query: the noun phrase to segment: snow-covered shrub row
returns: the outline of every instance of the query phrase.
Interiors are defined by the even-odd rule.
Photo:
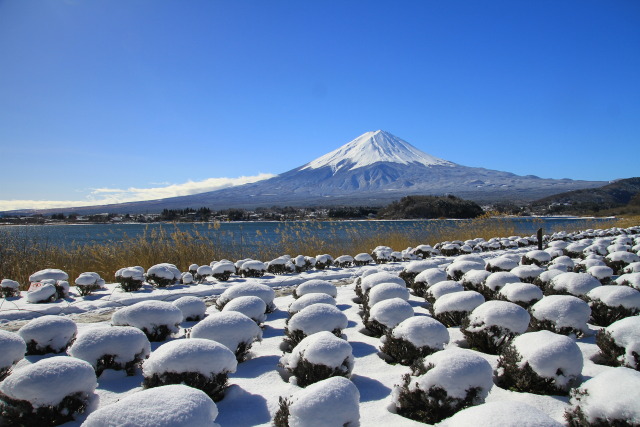
[[[8,331],[0,330],[0,347],[2,350],[0,353],[0,382],[10,373],[12,366],[25,357],[26,350],[26,344],[22,338],[22,337],[17,334]]]
[[[134,327],[125,326],[111,327],[110,326],[87,329],[80,333],[68,351],[71,356],[85,361],[91,364],[98,376],[106,369],[123,370],[129,375],[134,375],[136,369],[150,353],[150,344],[145,334],[140,330]]]
[[[586,298],[591,310],[591,314],[590,323],[598,326],[607,326],[614,322],[623,318],[636,315],[640,313],[640,291],[626,286],[599,286],[587,293]]]
[[[71,319],[55,315],[46,315],[31,320],[19,329],[18,333],[27,345],[27,355],[38,355],[50,353],[60,353],[65,351],[71,344],[75,338],[77,333],[77,326]]]
[[[552,256],[547,252],[543,250],[531,250],[523,255],[521,259],[521,265],[536,265],[540,267],[547,265],[552,259]]]
[[[313,384],[297,392],[288,398],[280,397],[278,410],[274,416],[273,424],[277,427],[322,427],[333,426],[356,427],[360,425],[359,421],[360,417],[359,410],[360,394],[356,386],[349,380],[343,377],[337,376]]]
[[[463,275],[468,272],[472,270],[478,270],[485,271],[485,263],[483,259],[475,256],[468,255],[464,255],[456,258],[445,270],[447,274],[449,280],[461,280]]]
[[[106,282],[101,278],[99,274],[94,272],[85,272],[80,274],[78,278],[76,278],[75,283],[76,288],[81,296],[89,295],[94,292],[103,288]]]
[[[162,301],[146,300],[120,309],[113,313],[111,320],[112,325],[117,326],[133,326],[143,331],[150,341],[164,341],[171,335],[179,332],[179,325],[183,319],[182,311],[177,307],[171,303]]]
[[[329,331],[338,337],[342,337],[342,330],[346,328],[348,323],[347,317],[336,306],[325,304],[313,304],[302,309],[295,314],[290,318],[284,331],[283,351],[291,352],[304,338],[313,334],[323,331]]]
[[[418,275],[420,273],[425,270],[434,268],[438,268],[438,264],[434,262],[426,260],[418,260],[416,261],[412,261],[407,264],[400,273],[399,277],[403,279],[407,287],[413,288],[415,279]]]
[[[277,258],[276,258],[267,263],[267,272],[271,274],[278,275],[293,273],[295,270],[295,266],[288,256],[282,256]]]
[[[315,268],[319,270],[323,270],[331,266],[334,262],[334,258],[331,256],[327,254],[323,254],[321,255],[316,255],[315,260],[316,260],[315,267]]]
[[[374,261],[373,257],[370,254],[366,253],[359,253],[354,257],[354,261],[353,261],[355,266],[364,266],[373,263]]]
[[[437,352],[424,358],[421,365],[416,366],[411,375],[407,374],[402,377],[402,384],[395,386],[392,394],[397,413],[402,416],[418,421],[431,424],[439,422],[466,407],[483,403],[493,385],[491,365],[482,357],[471,351],[457,348]]]
[[[493,401],[463,409],[441,423],[439,427],[467,427],[471,426],[478,427],[513,426],[542,427],[562,427],[562,424],[558,422],[539,409],[525,403],[514,401]]]
[[[408,289],[403,284],[401,285],[397,283],[381,283],[371,289],[365,295],[362,302],[362,316],[365,323],[369,320],[371,307],[381,301],[393,298],[399,298],[408,301],[410,296]]]
[[[222,311],[233,311],[241,313],[252,319],[259,325],[265,322],[267,318],[266,311],[266,304],[262,299],[256,296],[242,296],[233,299],[225,305]]]
[[[196,274],[190,273],[191,274],[192,274],[194,280],[198,281],[198,283],[204,283],[207,279],[207,278],[212,276],[213,274],[213,268],[209,265],[201,265],[203,266],[199,266],[196,270]]]
[[[204,391],[212,400],[217,401],[221,400],[228,385],[228,374],[236,372],[237,362],[234,353],[221,343],[208,339],[192,338],[170,341],[162,345],[152,353],[142,366],[144,380],[143,387],[148,388],[163,386],[173,384],[183,384]]]
[[[443,295],[435,301],[435,303],[429,308],[433,317],[448,327],[460,326],[465,317],[478,306],[485,302],[484,296],[474,291],[464,291],[460,292],[456,292]]]
[[[499,354],[502,348],[510,342],[514,337],[527,331],[530,319],[529,313],[519,305],[505,301],[487,301],[477,307],[466,317],[462,320],[461,331],[472,349],[491,354]]]
[[[197,297],[191,296],[183,296],[172,302],[175,306],[179,308],[182,313],[183,321],[199,321],[205,317],[207,308],[205,302],[201,299]]]
[[[194,326],[189,333],[190,338],[199,338],[212,340],[222,344],[234,353],[240,363],[248,358],[248,353],[253,343],[262,339],[262,331],[255,321],[240,312],[232,311],[224,311],[217,313],[213,313]]]
[[[413,284],[412,288],[416,296],[425,297],[427,289],[431,286],[443,281],[447,280],[446,273],[442,270],[438,268],[427,268],[416,275],[413,280]]]
[[[525,283],[517,282],[515,283],[507,283],[501,288],[496,296],[496,299],[501,300],[508,301],[519,305],[526,309],[528,309],[543,298],[543,291],[537,286],[530,283]]]
[[[623,367],[619,367],[601,373],[583,383],[579,388],[572,390],[571,395],[570,407],[565,413],[565,418],[570,427],[594,426],[635,426],[640,425],[640,406],[637,399],[640,386],[640,373]]]
[[[327,304],[331,305],[336,306],[336,300],[328,294],[322,293],[312,293],[310,294],[306,294],[293,301],[288,308],[288,312],[290,317],[298,312],[304,308],[313,304]]]
[[[276,309],[273,301],[275,297],[275,291],[270,287],[266,285],[256,283],[252,283],[238,283],[226,289],[218,298],[216,301],[217,306],[221,311],[228,302],[235,298],[243,296],[256,296],[260,298],[265,302],[266,308],[266,314],[271,312]]]
[[[591,311],[588,304],[584,301],[576,297],[568,295],[551,295],[543,298],[531,307],[531,329],[535,331],[546,330],[565,335],[573,335],[577,337],[582,337],[588,330],[587,322],[589,321],[591,315]]]
[[[7,279],[3,279],[0,283],[0,297],[5,298],[16,297],[20,296],[20,287],[19,283],[13,280]]]
[[[605,258],[605,261],[608,266],[614,270],[615,274],[619,274],[629,265],[636,262],[640,262],[640,257],[636,254],[629,252],[623,251],[619,251],[608,254]]]
[[[23,426],[34,426],[57,425],[73,420],[75,416],[84,412],[95,397],[94,391],[98,385],[94,370],[90,364],[82,360],[65,356],[57,356],[15,369],[0,385],[0,411],[4,421],[8,425]]]
[[[175,265],[167,263],[162,263],[153,266],[148,269],[146,275],[147,282],[157,287],[162,288],[176,284],[181,278],[181,272]]]
[[[211,264],[212,270],[212,275],[216,280],[221,281],[228,281],[231,275],[236,272],[235,265],[230,261],[226,260],[222,260]]]
[[[498,361],[497,378],[497,384],[503,388],[524,392],[539,394],[564,395],[579,381],[584,361],[579,347],[572,338],[544,330],[542,331],[525,333],[516,337],[504,348]]]
[[[124,292],[133,292],[139,290],[143,286],[145,278],[144,275],[144,268],[138,266],[133,267],[128,267],[119,269],[115,274],[115,278]]]
[[[322,331],[305,337],[289,354],[285,354],[280,360],[279,364],[291,375],[289,381],[301,387],[305,387],[309,385],[328,378],[336,376],[350,377],[354,364],[351,345],[346,341],[337,337],[328,331]]]
[[[348,268],[353,266],[354,264],[354,259],[352,256],[348,255],[341,255],[334,260],[333,264],[338,267],[343,268]]]
[[[605,363],[612,366],[625,366],[633,369],[640,370],[640,316],[633,316],[624,318],[613,323],[607,327],[599,331],[596,336],[596,343],[600,349],[600,355]]]
[[[449,333],[446,327],[441,323],[431,317],[423,316],[413,316],[402,321],[395,327],[387,332],[381,339],[381,344],[380,351],[382,352],[384,360],[391,363],[399,363],[403,365],[410,366],[420,359],[425,357],[437,351],[443,350],[445,345],[449,343]]]
[[[202,426],[219,427],[219,425],[212,422],[218,417],[218,409],[212,399],[200,390],[184,385],[166,385],[133,393],[114,403],[102,407],[88,416],[83,426],[90,427],[134,426],[139,427],[183,427]]]
[[[365,327],[373,336],[380,337],[403,321],[413,316],[414,312],[410,304],[402,298],[395,297],[388,299],[382,300],[371,307],[369,311],[369,315],[367,319],[363,321]]]
[[[584,297],[592,290],[602,285],[601,284],[598,279],[587,273],[566,272],[555,276],[543,290],[546,295],[572,295],[578,297]]]
[[[463,286],[457,282],[449,280],[444,280],[446,281],[439,282],[429,287],[428,288],[424,296],[425,300],[431,304],[434,304],[437,299],[444,295],[456,292],[461,292],[465,290]]]
[[[460,278],[460,282],[466,290],[471,290],[483,293],[479,291],[481,291],[486,280],[492,273],[484,269],[474,269],[468,271]],[[488,299],[493,299],[490,295],[490,297],[484,296]]]
[[[267,270],[267,266],[263,262],[256,260],[245,260],[241,265],[239,273],[242,277],[257,278],[262,277]]]
[[[533,265],[520,265],[520,266],[513,268],[510,272],[517,276],[520,281],[530,283],[534,283],[535,279],[539,276],[545,271],[543,268]]]
[[[315,279],[304,281],[293,290],[293,295],[296,299],[304,295],[314,293],[324,293],[334,298],[337,296],[337,291],[336,286],[329,282],[325,280]]]
[[[356,282],[355,292],[357,296],[364,300],[366,294],[367,295],[371,288],[383,283],[396,283],[400,285],[405,285],[405,281],[401,278],[388,272],[378,272],[370,269],[371,273],[363,272],[360,282]]]

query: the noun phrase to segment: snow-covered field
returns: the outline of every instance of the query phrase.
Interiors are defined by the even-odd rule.
[[[347,323],[342,332],[350,346],[353,358],[349,363],[350,379],[359,393],[359,421],[361,426],[411,426],[425,424],[397,415],[393,401],[394,387],[402,383],[404,375],[410,372],[410,367],[385,362],[380,353],[381,340],[365,329],[356,288],[357,279],[368,276],[372,270],[398,275],[407,270],[408,262],[391,262],[355,267],[305,271],[299,274],[267,275],[257,278],[243,278],[232,275],[229,281],[221,282],[212,278],[204,283],[156,288],[146,283],[140,292],[123,292],[116,283],[107,284],[101,289],[86,296],[80,296],[72,286],[69,297],[55,302],[35,304],[28,302],[24,291],[21,297],[0,298],[0,329],[16,331],[30,320],[46,315],[56,315],[75,322],[80,337],[89,330],[111,325],[111,314],[121,308],[149,300],[171,302],[186,296],[194,296],[207,302],[207,318],[220,311],[213,303],[225,290],[243,284],[262,284],[276,290],[275,309],[267,314],[262,329],[262,340],[253,344],[247,360],[238,363],[235,372],[229,374],[229,387],[220,401],[216,403],[217,417],[207,401],[194,410],[200,420],[215,417],[215,423],[224,426],[247,426],[270,425],[279,405],[279,398],[295,395],[297,399],[306,399],[302,388],[285,379],[289,376],[279,364],[290,364],[292,360],[281,360],[290,304],[296,301],[291,292],[296,286],[313,279],[329,281],[338,286],[334,306],[346,317]],[[478,273],[485,265],[494,266],[520,260],[525,253],[544,264],[536,273],[533,268],[516,270],[514,278],[489,281],[492,288],[485,292],[496,292],[507,283],[517,282],[528,275],[559,269],[564,273],[567,267],[555,268],[552,260],[563,257],[562,245],[550,245],[545,254],[536,254],[532,246],[505,249],[474,253],[480,260],[463,260],[455,256],[434,256],[429,258],[430,266],[442,271],[430,286],[445,280],[445,271],[451,275],[468,273],[457,280],[466,289],[481,289],[488,273]],[[493,425],[522,425],[522,418],[530,417],[531,425],[553,425],[532,408],[536,408],[561,424],[565,424],[564,413],[570,406],[568,396],[543,395],[514,391],[484,382],[489,391],[485,401],[494,405],[485,407],[495,416]],[[539,303],[539,313],[549,313],[549,317],[566,316],[567,325],[581,331],[569,339],[576,342],[583,367],[579,370],[580,360],[568,357],[566,370],[579,369],[575,386],[599,375],[620,376],[619,369],[597,363],[599,350],[595,342],[595,334],[601,327],[590,324],[580,325],[580,310],[558,315],[557,311],[583,301],[576,297],[577,303],[554,305],[545,303],[557,297],[545,296]],[[134,375],[128,377],[124,371],[105,370],[98,378],[93,401],[88,411],[64,426],[82,425],[90,412],[108,407],[128,396],[141,396],[143,377],[141,369],[137,368]],[[402,290],[395,285],[387,285],[371,297],[379,300],[377,310],[370,310],[371,319],[383,322],[397,322],[404,320],[383,314],[379,305],[392,300],[395,312],[404,314],[406,303],[413,309],[413,317],[431,316],[424,298],[411,291],[405,304]],[[192,327],[204,321],[183,321],[174,335],[162,342],[151,342],[151,355],[156,371],[159,363],[171,364],[177,362],[167,355],[169,347],[162,353],[158,349],[170,342],[187,339]],[[623,402],[623,407],[618,409],[630,417],[640,417],[640,388],[632,388],[630,396],[605,396]],[[601,285],[583,280],[584,275],[578,279],[553,282],[550,286],[569,287],[572,295],[579,295]],[[449,339],[444,351],[460,348],[469,348],[468,342],[458,326],[447,328]],[[472,319],[481,323],[497,317],[496,322],[507,326],[510,310],[490,312],[479,310]],[[27,356],[14,365],[12,376],[42,360],[61,355],[51,354]],[[494,373],[498,370],[499,356],[473,350],[467,350],[488,362]],[[440,291],[426,294],[436,300],[463,290],[454,283]],[[521,339],[519,348],[523,354],[534,352],[536,344]],[[461,423],[450,425],[469,425],[470,418],[483,425],[481,410],[476,416],[459,417]],[[198,313],[198,303],[184,298],[180,306]],[[520,292],[512,290],[510,294],[514,299],[518,295],[535,296],[527,284]],[[587,237],[580,253],[594,247],[595,236]],[[525,310],[512,310],[519,323],[529,318]],[[256,302],[249,299],[236,306],[255,311]],[[198,363],[190,359],[187,351],[183,364],[197,369]],[[615,381],[604,384],[599,387],[608,387],[615,393]],[[181,399],[166,392],[159,399]],[[354,397],[353,393],[345,389],[344,402]],[[575,256],[569,260],[573,266],[583,260]],[[331,359],[329,354],[318,356],[320,361]],[[504,416],[504,411],[517,411],[512,417]],[[68,326],[56,325],[56,331],[63,331]],[[634,407],[624,407],[624,402],[633,402]],[[322,339],[333,346],[330,336]],[[514,406],[501,406],[506,402],[515,402]],[[305,342],[307,350],[316,344]],[[344,351],[344,346],[336,346],[336,351]],[[627,252],[632,253],[632,245],[628,245]],[[333,409],[340,413],[341,404]],[[216,348],[207,349],[211,352],[220,351]],[[436,364],[445,362],[433,358]],[[445,376],[449,368],[442,367]],[[531,406],[520,406],[515,403],[524,403]],[[624,298],[635,299],[635,294]],[[463,360],[470,359],[465,352]],[[175,387],[174,392],[185,391]],[[320,406],[317,412],[328,408]],[[614,280],[617,275],[608,274]],[[235,363],[225,362],[228,367]],[[563,265],[561,260],[554,265]],[[532,356],[537,361],[543,359]]]

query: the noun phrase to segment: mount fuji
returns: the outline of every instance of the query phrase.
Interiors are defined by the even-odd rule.
[[[385,131],[380,130],[366,133],[339,148],[304,165],[266,180],[210,192],[156,200],[74,209],[79,212],[115,212],[126,213],[159,211],[165,208],[172,209],[196,208],[206,206],[213,209],[279,206],[383,205],[407,195],[435,195],[450,194],[480,202],[489,202],[507,199],[514,201],[529,201],[572,190],[603,186],[606,182],[563,179],[545,179],[530,175],[520,176],[512,173],[460,165],[425,153],[403,140]]]

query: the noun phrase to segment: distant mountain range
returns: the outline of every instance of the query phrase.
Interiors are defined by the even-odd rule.
[[[432,156],[417,149],[407,142],[387,132],[380,130],[366,133],[339,148],[304,165],[266,180],[244,185],[205,193],[155,200],[109,205],[47,210],[43,213],[74,212],[84,214],[104,212],[130,213],[159,212],[163,209],[173,209],[196,208],[204,206],[217,210],[228,208],[248,208],[276,206],[317,206],[356,205],[381,206],[408,195],[437,195],[450,194],[480,202],[489,202],[507,199],[525,202],[572,190],[597,187],[607,183],[599,181],[579,181],[567,179],[545,179],[530,175],[521,176],[511,173],[461,165]]]

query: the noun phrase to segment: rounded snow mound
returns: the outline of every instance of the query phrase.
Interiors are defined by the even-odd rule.
[[[66,396],[76,393],[92,394],[97,386],[97,380],[93,367],[85,361],[67,356],[54,356],[14,370],[0,385],[0,392],[13,399],[28,401],[35,408],[47,406],[57,406]]]
[[[221,373],[232,373],[236,371],[237,365],[235,354],[224,345],[208,339],[190,338],[170,341],[158,347],[142,365],[144,376],[160,375],[166,372],[179,373],[196,372],[208,377],[214,376]]]
[[[260,341],[262,337],[262,331],[255,321],[240,312],[232,311],[225,311],[211,314],[192,328],[190,338],[201,338],[215,341],[224,345],[234,353],[240,344],[250,344],[256,341]]]
[[[82,426],[91,427],[132,426],[141,427],[181,427],[204,426],[219,427],[213,422],[218,415],[218,409],[212,399],[200,390],[184,385],[167,385],[136,392],[127,396],[115,403],[105,406],[90,414]]]
[[[520,302],[527,303],[531,301],[540,301],[543,297],[543,293],[541,289],[533,284],[516,282],[517,283],[507,283],[499,292],[500,295],[505,297],[508,301],[515,302]]]
[[[3,376],[3,371],[9,368],[24,357],[26,350],[26,343],[20,335],[4,330],[0,330],[0,347],[3,351],[0,351],[0,382]]]
[[[540,250],[532,250],[527,252],[523,256],[523,261],[528,260],[535,263],[539,265],[545,264],[551,261],[552,258],[548,251]]]
[[[458,282],[449,280],[444,280],[446,281],[441,281],[430,286],[429,287],[426,292],[426,297],[431,298],[435,300],[439,299],[442,295],[450,294],[456,292],[460,292],[464,291],[464,287]]]
[[[513,401],[495,401],[467,408],[457,413],[448,419],[442,422],[439,426],[444,427],[466,427],[470,426],[479,427],[509,426],[518,427],[562,427],[563,425],[550,417],[545,413],[538,409],[525,403]]]
[[[47,283],[42,286],[35,289],[27,293],[27,301],[30,303],[39,303],[49,301],[55,297],[57,292],[55,285],[50,283]]]
[[[389,328],[393,328],[406,319],[413,317],[414,313],[413,309],[408,302],[400,298],[393,298],[381,301],[371,307],[370,312],[370,318]]]
[[[523,334],[528,328],[530,319],[530,315],[525,309],[518,305],[507,301],[498,301],[494,300],[485,302],[478,306],[469,315],[469,326],[465,329],[470,332],[478,332],[486,328],[484,327],[497,326],[517,334]]]
[[[288,329],[292,331],[299,330],[308,336],[323,331],[343,330],[347,327],[348,323],[347,317],[337,307],[326,304],[314,304],[304,308],[294,315],[289,319]]]
[[[584,362],[582,353],[574,340],[570,337],[544,330],[522,334],[512,340],[512,345],[522,357],[518,364],[522,368],[527,363],[535,373],[544,378],[553,379],[558,386],[563,387],[576,380],[581,374]]]
[[[462,260],[456,259],[445,270],[449,278],[458,279],[462,277],[466,273],[472,270],[483,270],[484,272],[485,265],[484,261],[481,262],[469,260]]]
[[[619,285],[629,286],[634,288],[640,290],[640,273],[625,273],[627,274],[620,275],[614,282]]]
[[[382,283],[377,286],[371,289],[368,298],[368,306],[371,307],[381,301],[393,298],[399,298],[405,301],[408,301],[410,296],[409,291],[404,285],[400,285],[396,283]]]
[[[346,359],[350,374],[353,367],[352,346],[346,341],[337,337],[328,331],[322,331],[305,337],[294,349],[291,354],[283,356],[283,365],[287,368],[294,369],[298,364],[303,359],[313,364],[326,366],[332,368],[338,368],[343,365]]]
[[[387,272],[378,272],[366,276],[362,278],[361,285],[362,292],[365,293],[370,289],[379,284],[384,283],[394,283],[398,284],[402,286],[406,286],[405,281],[398,276]]]
[[[607,266],[597,265],[596,266],[592,266],[587,269],[587,273],[599,280],[609,279],[614,275],[613,269]]]
[[[256,296],[261,298],[265,303],[269,312],[276,308],[273,302],[275,298],[275,291],[270,287],[266,285],[255,283],[239,283],[227,288],[220,296],[217,301],[217,304],[220,308],[233,299],[242,296]]]
[[[293,301],[290,305],[288,310],[290,314],[294,314],[306,307],[315,304],[328,304],[336,307],[336,300],[329,295],[322,293],[313,293],[311,294],[307,294]]]
[[[391,334],[393,338],[401,338],[411,343],[417,347],[428,347],[437,350],[443,350],[445,345],[449,343],[450,337],[447,328],[440,322],[430,317],[424,316],[414,316],[406,319],[401,322],[393,329]]]
[[[266,307],[265,301],[256,296],[243,296],[241,297],[235,298],[225,305],[222,311],[233,311],[240,312],[258,323],[263,323],[267,317],[265,313]]]
[[[329,295],[334,298],[337,296],[337,290],[336,286],[329,282],[324,280],[316,279],[312,279],[314,280],[309,280],[297,286],[295,290],[296,296],[299,297],[307,294],[316,293],[323,293]]]
[[[29,281],[33,283],[34,282],[39,282],[43,280],[66,281],[68,280],[68,274],[60,269],[44,269],[34,273],[29,277]]]
[[[171,303],[162,301],[146,300],[121,309],[113,313],[111,321],[114,326],[132,326],[142,330],[152,331],[159,326],[166,326],[173,334],[178,332],[178,324],[182,322],[183,315],[181,310]]]
[[[616,345],[625,349],[625,353],[621,358],[623,363],[637,369],[634,353],[640,354],[640,316],[630,316],[617,321],[605,328],[606,332],[610,333]]]
[[[436,268],[439,266],[435,262],[426,260],[417,260],[409,262],[404,268],[403,272],[417,274],[427,269]]]
[[[534,279],[539,276],[545,271],[543,268],[533,265],[521,265],[514,268],[510,271],[515,275],[521,280],[526,281],[530,281]]]
[[[433,307],[435,315],[447,312],[463,311],[470,312],[486,301],[480,293],[473,291],[463,291],[443,295],[435,301]]]
[[[45,315],[30,321],[19,329],[18,333],[27,344],[30,352],[41,353],[45,351],[56,353],[61,352],[67,348],[75,337],[77,332],[77,325],[71,319],[55,315]]]
[[[291,427],[359,426],[359,407],[360,395],[356,386],[349,380],[343,377],[332,377],[315,383],[296,393],[290,398],[289,415],[288,423]]]
[[[640,291],[630,287],[622,286],[600,286],[590,291],[587,295],[591,300],[598,300],[610,307],[617,307],[621,306],[628,309],[635,309],[640,310]]]
[[[126,326],[113,327],[106,326],[97,328],[85,329],[80,333],[68,352],[71,356],[85,361],[91,364],[97,370],[99,359],[106,355],[113,355],[116,363],[123,364],[133,361],[139,354],[143,360],[150,354],[150,343],[145,334],[140,330],[134,327]]]
[[[179,308],[182,313],[183,321],[190,320],[196,320],[204,318],[206,311],[207,307],[204,301],[198,297],[190,296],[183,296],[174,301],[173,300],[173,305]]]
[[[500,256],[495,258],[488,260],[485,268],[490,271],[509,271],[514,268],[518,266],[518,262],[508,257]]]
[[[597,287],[602,286],[598,279],[589,274],[585,273],[565,272],[552,278],[549,286],[556,291],[562,292],[566,292],[572,295],[579,296],[585,295],[590,291]]]
[[[430,268],[421,272],[415,277],[414,282],[417,283],[425,283],[428,287],[440,282],[447,280],[447,276],[446,273],[438,268]]]
[[[567,327],[583,331],[587,330],[587,323],[591,314],[591,310],[587,303],[577,297],[566,295],[551,295],[543,298],[531,307],[532,316],[541,321],[548,320],[552,322],[558,327]]]
[[[496,272],[489,275],[486,279],[484,286],[490,289],[495,292],[499,291],[508,283],[516,283],[520,282],[520,278],[514,274],[510,272],[503,271],[501,272]]]

